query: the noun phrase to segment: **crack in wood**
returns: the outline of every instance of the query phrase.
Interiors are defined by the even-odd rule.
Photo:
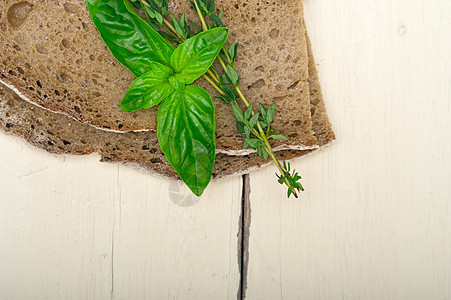
[[[249,242],[250,228],[251,218],[250,195],[250,181],[249,174],[245,174],[247,175],[243,175],[243,188],[242,192],[241,213],[239,220],[238,245],[238,262],[240,273],[240,283],[238,292],[237,297],[238,300],[244,300],[246,296],[247,282],[248,265],[249,257]]]

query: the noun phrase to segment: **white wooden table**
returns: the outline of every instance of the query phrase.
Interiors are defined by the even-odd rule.
[[[250,175],[250,216],[249,239],[242,244],[238,237],[242,222],[242,178],[238,177],[213,183],[198,203],[177,183],[159,179],[123,166],[99,163],[96,155],[85,157],[60,157],[41,152],[12,137],[0,133],[0,299],[237,299],[241,284],[247,282],[246,299],[451,299],[451,0],[397,0],[362,1],[305,0],[306,19],[319,69],[329,114],[338,138],[329,149],[293,163],[301,172],[307,189],[299,200],[284,198],[285,190],[275,182],[273,166]],[[239,266],[242,245],[247,252],[248,260],[243,269]]]

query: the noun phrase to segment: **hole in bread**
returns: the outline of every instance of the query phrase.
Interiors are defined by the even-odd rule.
[[[45,47],[41,44],[37,44],[35,47],[37,52],[41,54],[45,54],[44,55],[48,53]]]
[[[24,23],[29,14],[32,10],[33,8],[33,4],[31,4],[25,1],[21,1],[23,2],[16,3],[10,6],[7,12],[7,20],[10,25],[14,27],[18,27]]]
[[[64,39],[62,40],[62,44],[65,48],[69,48],[70,47],[70,43],[68,39]]]
[[[276,39],[279,35],[279,30],[277,29],[272,29],[269,34],[270,38],[272,39]]]
[[[71,145],[71,142],[67,141],[68,140],[63,140],[63,144],[67,146],[67,145]]]
[[[311,114],[312,116],[315,115],[316,109],[315,105],[314,107],[313,105],[311,108]]]
[[[76,112],[80,114],[81,114],[81,110],[80,107],[76,106],[73,107]]]
[[[162,162],[162,160],[158,158],[155,158],[150,160],[152,162],[150,163],[157,164],[161,164]]]
[[[249,88],[247,89],[256,88],[261,88],[261,87],[266,85],[265,81],[262,79],[260,79],[256,81],[247,87]]]
[[[299,80],[295,82],[286,89],[289,90],[293,89],[298,85],[300,81]]]
[[[79,10],[78,6],[75,5],[70,3],[65,3],[64,6],[64,10],[69,13],[77,13]]]
[[[69,75],[62,73],[60,74],[58,74],[57,77],[58,81],[60,81],[62,83],[69,84],[67,83],[72,83],[72,79]]]

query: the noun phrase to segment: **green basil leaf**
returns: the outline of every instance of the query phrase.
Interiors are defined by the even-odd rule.
[[[200,196],[210,181],[215,157],[215,131],[216,127],[214,107],[209,94],[201,88],[189,85],[185,87],[184,92],[175,91],[172,95],[163,101],[159,108],[157,120],[158,122],[157,133],[160,145],[169,162],[174,168],[186,184],[196,196]]]
[[[121,110],[128,111],[133,111],[150,108],[160,103],[164,99],[168,97],[174,92],[174,88],[169,84],[168,80],[162,78],[151,71],[134,80],[124,97],[120,105]]]
[[[181,76],[186,84],[190,84],[193,82],[206,72],[210,67],[220,51],[226,40],[228,35],[228,28],[216,28],[201,33],[187,40],[176,48],[170,59],[170,65],[173,69],[175,73],[180,73]]]
[[[158,78],[165,79],[169,78],[172,74],[173,76],[173,71],[171,68],[159,63],[155,62],[151,62],[149,66],[149,72],[153,72]]]
[[[171,86],[178,91],[183,92],[186,86],[182,79],[180,78],[179,74],[175,74],[175,75],[169,77],[168,79]]]
[[[126,67],[137,77],[141,76],[149,71],[149,66],[152,61],[158,62],[169,66],[169,60],[174,50],[173,46],[168,42],[137,15],[135,9],[131,3],[126,0],[86,0],[87,5],[93,21],[101,36],[115,58]]]

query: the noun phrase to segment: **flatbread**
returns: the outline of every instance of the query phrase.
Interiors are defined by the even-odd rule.
[[[0,130],[21,137],[31,144],[52,153],[61,154],[83,155],[95,152],[99,153],[104,161],[112,161],[132,165],[152,172],[160,176],[171,178],[178,178],[177,174],[169,164],[160,149],[155,132],[141,132],[117,133],[100,130],[88,125],[80,123],[64,115],[40,108],[24,100],[11,90],[0,84]],[[313,115],[313,127],[315,131],[315,136],[323,147],[328,145],[335,137],[328,119],[318,79],[318,75],[309,41],[309,71],[311,108]],[[254,154],[243,156],[231,156],[219,153],[216,158],[213,174],[214,178],[247,173],[269,163]],[[277,157],[282,160],[290,160],[304,155],[314,150],[298,151],[294,150],[276,151]]]
[[[134,77],[112,57],[91,21],[84,0],[52,1],[24,0],[5,0],[0,9],[0,81],[12,88],[25,99],[44,108],[65,114],[81,122],[112,131],[144,131],[156,129],[156,109],[133,112],[121,112],[118,106]],[[248,1],[232,0],[228,1],[217,1],[218,8],[224,10],[224,21],[230,28],[231,39],[242,44],[236,66],[242,78],[241,88],[251,103],[261,102],[267,105],[277,102],[277,112],[273,129],[288,136],[290,141],[275,141],[272,146],[278,149],[313,149],[319,147],[313,132],[309,106],[308,59],[305,32],[302,21],[303,13],[301,1]],[[217,151],[237,155],[244,155],[254,151],[250,149],[242,150],[243,137],[236,130],[234,117],[231,108],[218,100],[214,100],[217,124]],[[171,1],[171,8],[178,10],[179,6],[187,5],[188,1]],[[213,89],[201,81],[196,82],[214,95]]]

